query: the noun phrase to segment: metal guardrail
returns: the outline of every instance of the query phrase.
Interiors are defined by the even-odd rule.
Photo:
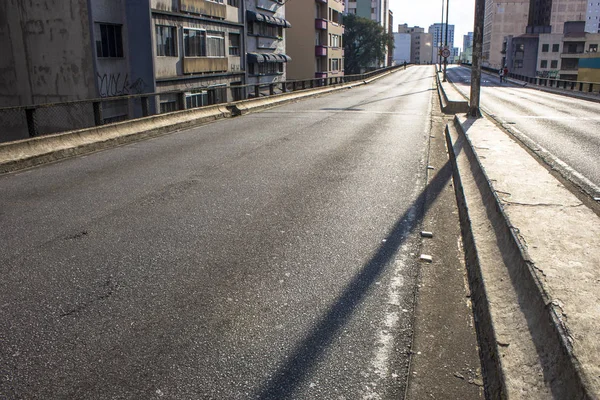
[[[508,77],[520,81],[539,86],[589,94],[600,95],[600,82],[575,81],[569,80],[546,77],[532,77],[524,75],[512,73],[509,72]],[[486,67],[482,66],[482,70],[496,74],[498,73],[498,69]],[[461,64],[470,67],[472,66],[469,64]]]
[[[228,99],[238,100],[272,96],[279,94],[358,81],[364,81],[376,75],[404,67],[400,65],[375,70],[361,74],[301,80],[290,80],[281,82],[263,83],[210,88],[204,87],[191,88],[184,91],[171,91],[98,98],[85,100],[23,106],[0,108],[0,143],[24,139],[38,136],[103,125],[115,122],[140,118],[158,114],[205,106],[228,103]],[[190,102],[187,97],[202,93],[202,102]],[[175,100],[166,103],[160,101],[168,96]]]

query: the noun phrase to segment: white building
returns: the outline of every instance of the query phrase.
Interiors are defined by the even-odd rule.
[[[411,53],[411,33],[394,33],[394,48],[392,60],[397,65],[402,64],[405,62],[410,63]]]
[[[590,33],[600,33],[600,0],[588,0],[587,5],[585,32]]]

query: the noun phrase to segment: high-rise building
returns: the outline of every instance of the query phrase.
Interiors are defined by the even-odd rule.
[[[463,35],[463,46],[462,48],[463,52],[465,51],[473,46],[473,32],[468,32],[468,34],[467,35]]]
[[[452,50],[454,46],[454,25],[448,25],[448,34],[446,37],[446,24],[439,23],[435,23],[429,27],[428,31],[432,36],[432,50],[431,59],[435,61],[439,61],[439,48],[445,46],[447,41],[447,45],[450,50]]]
[[[295,80],[344,76],[344,56],[342,39],[344,31],[342,16],[344,5],[338,0],[312,0],[314,7],[308,7],[306,2],[292,1],[286,3],[287,17],[293,27],[287,32],[286,43],[287,53],[293,59],[288,65],[287,78]]]
[[[600,33],[600,1],[596,0],[596,1],[590,0],[592,1],[587,2],[587,10],[585,20],[586,23],[585,28],[585,32],[590,33]]]
[[[499,68],[503,66],[503,56],[502,51],[505,36],[525,33],[528,23],[528,19],[530,4],[530,0],[516,0],[509,2],[502,2],[495,0],[486,0],[483,36],[482,59],[482,65],[488,67],[495,68]]]

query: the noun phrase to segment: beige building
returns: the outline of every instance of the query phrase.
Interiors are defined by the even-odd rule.
[[[242,97],[240,92],[228,90],[229,86],[243,85],[245,78],[245,63],[242,56],[244,27],[242,11],[239,1],[228,1],[182,0],[178,1],[150,0],[156,92],[171,92],[160,95],[159,106],[160,112],[165,112],[234,100]]]
[[[287,80],[339,77],[344,75],[344,53],[342,40],[344,29],[342,22],[342,13],[344,9],[344,1],[332,0],[312,0],[313,6],[308,6],[306,1],[291,1],[286,3],[286,17],[290,22],[292,27],[286,31],[286,52],[292,59],[287,65]]]
[[[493,68],[501,68],[503,59],[503,45],[505,37],[511,35],[517,35],[525,33],[528,22],[530,0],[517,0],[509,2],[502,2],[494,0],[487,0],[485,10],[484,29],[483,34],[482,65]]]

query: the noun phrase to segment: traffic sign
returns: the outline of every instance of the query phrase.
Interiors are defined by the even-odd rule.
[[[444,48],[441,53],[442,57],[447,58],[451,55],[451,53],[449,49],[448,48]]]

